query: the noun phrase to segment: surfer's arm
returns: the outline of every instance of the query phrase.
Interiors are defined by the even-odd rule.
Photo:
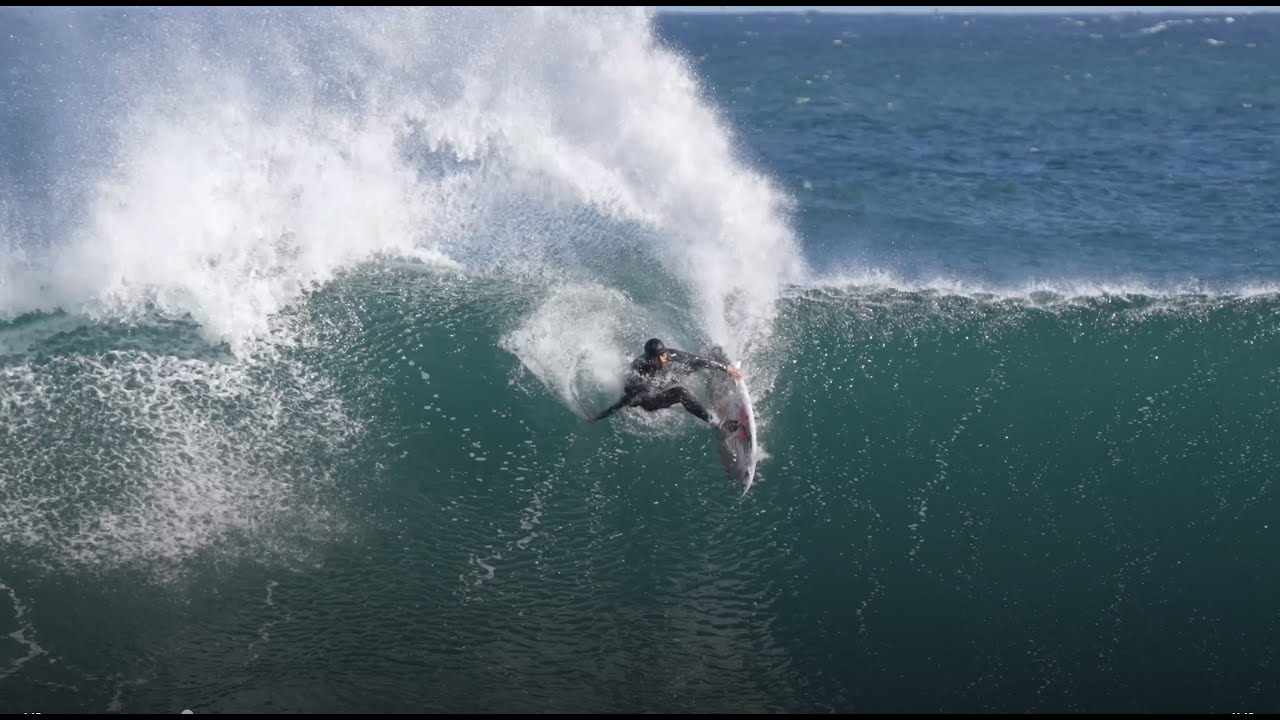
[[[735,378],[739,378],[742,374],[739,369],[718,361],[678,350],[671,350],[672,359],[694,369],[703,369],[708,368],[724,372]]]

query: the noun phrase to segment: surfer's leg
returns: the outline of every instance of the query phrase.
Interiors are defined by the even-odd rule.
[[[598,421],[606,418],[611,415],[619,409],[631,403],[633,397],[629,394],[625,394],[621,399],[609,407],[589,419],[593,421]]]
[[[688,390],[680,386],[676,386],[651,395],[646,396],[639,401],[639,406],[646,410],[651,411],[668,408],[678,403],[683,405],[685,409],[705,422],[711,422],[711,416]]]

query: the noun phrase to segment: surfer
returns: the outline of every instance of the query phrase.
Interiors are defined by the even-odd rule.
[[[624,386],[624,393],[621,399],[595,416],[592,421],[604,419],[623,407],[638,407],[651,412],[667,408],[679,403],[691,414],[726,433],[737,432],[739,422],[732,418],[718,423],[687,389],[679,385],[672,385],[679,377],[700,369],[709,368],[727,373],[731,378],[742,378],[741,370],[726,363],[666,347],[659,338],[651,338],[645,343],[643,356],[637,357],[631,364]]]

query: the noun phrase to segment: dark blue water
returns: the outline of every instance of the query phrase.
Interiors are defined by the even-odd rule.
[[[663,36],[691,53],[713,96],[738,129],[744,150],[772,172],[799,201],[798,227],[816,267],[892,272],[921,283],[940,277],[993,287],[1018,288],[1033,282],[1125,283],[1216,288],[1273,279],[1277,272],[1278,96],[1273,74],[1278,52],[1275,16],[1180,17],[1168,28],[1150,14],[1105,17],[897,16],[749,14],[738,17],[667,15],[659,24]]]

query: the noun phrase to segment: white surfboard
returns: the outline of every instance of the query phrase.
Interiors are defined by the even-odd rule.
[[[756,423],[751,399],[745,381],[741,379],[736,380],[723,373],[713,371],[708,374],[708,390],[712,406],[718,419],[723,420],[731,418],[739,421],[739,427],[735,432],[727,434],[720,431],[719,454],[729,478],[742,486],[744,496],[753,485],[759,453]],[[727,358],[713,348],[707,356],[727,363]],[[740,363],[734,362],[733,367],[740,367]]]

